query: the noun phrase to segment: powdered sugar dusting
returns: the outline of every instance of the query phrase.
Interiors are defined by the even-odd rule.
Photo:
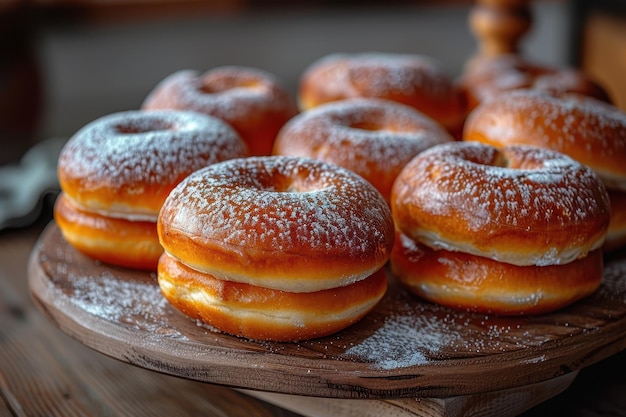
[[[390,212],[381,195],[361,178],[350,171],[318,161],[295,157],[277,156],[236,159],[208,167],[193,174],[175,188],[165,202],[160,221],[167,228],[177,230],[200,241],[221,242],[233,248],[265,247],[269,246],[283,253],[299,253],[303,247],[332,254],[335,249],[348,250],[357,258],[371,256],[387,245],[392,224]]]
[[[208,114],[231,122],[245,119],[256,120],[259,114],[281,114],[293,107],[296,112],[295,107],[277,80],[272,74],[256,68],[232,66],[217,67],[202,74],[194,70],[183,70],[175,72],[162,80],[145,99],[142,108],[147,109],[163,109],[170,108],[196,111],[204,114]]]
[[[76,133],[67,143],[60,156],[59,165],[63,167],[59,174],[61,178],[80,182],[82,189],[90,191],[107,187],[114,190],[116,197],[113,203],[117,206],[141,206],[143,192],[154,192],[154,186],[169,191],[182,177],[206,165],[226,159],[243,156],[245,152],[245,145],[232,128],[219,119],[190,112],[174,111],[157,111],[151,112],[129,111],[111,114],[91,122]],[[92,208],[105,210],[110,207],[97,206]],[[89,200],[80,202],[91,208]],[[160,207],[152,208],[156,216]],[[71,196],[76,201],[80,201],[79,196]],[[95,205],[103,202],[90,202]]]
[[[71,302],[84,311],[94,316],[113,323],[121,323],[136,329],[156,335],[166,335],[172,337],[184,337],[178,331],[170,326],[167,319],[167,308],[169,304],[160,291],[159,286],[155,284],[156,277],[152,277],[154,281],[138,281],[122,279],[112,273],[105,272],[98,276],[82,275],[78,276],[70,275],[68,279],[73,288]]]
[[[327,83],[323,88],[334,91],[334,95],[349,97],[384,97],[390,95],[404,95],[409,96],[421,91],[425,96],[438,97],[448,97],[452,91],[451,82],[439,62],[431,57],[414,54],[398,54],[377,52],[349,53],[337,53],[328,55],[315,62],[305,73],[304,77],[321,70],[325,72]],[[350,91],[350,85],[354,90]]]
[[[595,169],[602,176],[612,175],[620,177],[621,182],[626,181],[626,167],[622,161],[626,150],[626,113],[616,107],[592,98],[571,96],[560,97],[534,90],[520,90],[500,94],[482,104],[468,117],[467,130],[470,134],[468,140],[486,138],[489,142],[502,146],[514,144],[527,144],[560,151]]]
[[[402,212],[410,210],[420,232],[403,222],[399,227],[411,237],[437,235],[443,243],[453,245],[458,239],[448,238],[446,229],[431,225],[411,211],[415,207],[430,215],[445,218],[456,218],[465,225],[469,233],[496,239],[508,231],[522,230],[528,235],[555,236],[565,230],[573,234],[571,246],[583,251],[601,244],[596,231],[578,230],[577,225],[585,221],[597,222],[602,226],[604,218],[608,223],[609,203],[606,191],[594,172],[565,155],[548,150],[532,147],[510,147],[501,152],[492,147],[475,143],[460,142],[435,146],[423,152],[407,165],[396,183],[397,199],[396,210]],[[574,259],[579,254],[568,247],[561,251],[540,251],[538,259],[531,259],[534,264],[546,264],[569,262],[560,257],[566,253]],[[503,261],[519,264],[519,259],[509,258],[499,249]],[[474,241],[468,236],[468,241],[462,242],[471,246]],[[499,166],[499,158],[504,159],[506,166]],[[469,252],[488,256],[478,249],[473,252]]]
[[[217,162],[221,152],[232,155],[242,155],[242,143],[232,138],[237,135],[221,120],[187,112],[123,112],[103,117],[87,125],[72,138],[63,153],[61,162],[68,168],[70,175],[90,178],[99,177],[109,178],[114,186],[145,181],[151,184],[172,182],[182,172],[193,170],[198,164],[198,153],[207,155],[202,164]]]
[[[362,342],[346,350],[345,355],[349,357],[356,357],[372,363],[374,367],[385,369],[394,369],[426,364],[443,348],[461,340],[460,336],[450,329],[448,323],[432,316],[412,315],[394,315],[385,320],[384,324]],[[412,346],[408,350],[407,346]]]
[[[561,98],[533,90],[521,90],[500,95],[493,103],[494,108],[505,109],[512,114],[524,114],[528,116],[520,120],[526,128],[526,132],[542,129],[543,135],[533,135],[533,139],[543,144],[547,145],[551,137],[555,137],[557,141],[566,142],[574,142],[583,141],[596,142],[606,151],[612,152],[626,149],[626,114],[615,107],[601,101],[589,98]],[[494,132],[494,136],[504,135],[503,140],[516,134],[515,129],[504,129],[504,123]],[[613,143],[613,137],[606,137],[607,129],[617,129],[621,132],[616,136],[620,138],[617,143]],[[564,124],[557,123],[560,119]],[[559,149],[564,147],[559,143]],[[618,149],[612,151],[613,146]]]
[[[389,192],[391,184],[402,167],[418,153],[434,145],[454,140],[443,128],[431,119],[412,108],[398,103],[377,99],[357,98],[325,104],[304,112],[293,118],[285,125],[279,134],[274,145],[275,154],[305,156],[337,164],[353,171],[375,184],[381,183],[379,190],[384,194]]]
[[[439,147],[431,152],[423,152],[407,172],[411,175],[435,175],[436,181],[424,181],[423,188],[414,190],[420,198],[430,200],[429,207],[433,212],[443,214],[452,210],[462,212],[471,230],[478,230],[487,223],[506,224],[514,227],[524,223],[523,218],[532,217],[535,228],[559,227],[584,220],[592,212],[602,211],[605,207],[596,197],[603,194],[597,192],[599,185],[597,178],[591,170],[585,168],[570,158],[547,150],[528,148],[509,148],[507,160],[517,159],[519,165],[502,167],[495,165],[498,151],[494,148],[471,144],[455,143]],[[555,205],[560,206],[560,212],[543,209]]]

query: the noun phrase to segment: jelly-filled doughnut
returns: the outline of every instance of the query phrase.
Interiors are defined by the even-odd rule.
[[[297,341],[326,336],[337,332],[356,322],[374,308],[386,292],[387,278],[385,271],[381,269],[366,278],[344,286],[311,292],[289,292],[216,278],[215,276],[192,269],[168,255],[163,255],[159,265],[158,274],[161,291],[170,303],[191,318],[199,320],[227,333],[256,340]]]
[[[442,249],[436,250],[402,235],[398,235],[391,258],[392,272],[406,288],[422,298],[451,308],[464,309],[476,312],[504,315],[522,315],[541,314],[557,310],[588,296],[597,290],[602,281],[603,265],[602,250],[597,249],[582,258],[566,264],[541,266],[532,265],[520,266],[462,252]]]

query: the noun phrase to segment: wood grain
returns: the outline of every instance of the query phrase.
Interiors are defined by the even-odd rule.
[[[103,355],[70,338],[55,327],[35,309],[28,295],[26,273],[28,255],[41,229],[17,230],[0,234],[0,417],[55,416],[105,417],[114,415],[139,417],[194,416],[202,415],[256,417],[282,416],[292,417],[296,414],[238,392],[223,387],[191,381],[139,368]]]
[[[626,261],[620,258],[607,260],[604,285],[593,296],[557,313],[536,317],[512,318],[478,315],[441,308],[413,298],[400,289],[390,276],[390,290],[379,307],[359,323],[334,336],[299,344],[259,342],[228,336],[199,325],[169,306],[160,296],[154,275],[110,267],[96,262],[74,251],[62,238],[53,223],[43,234],[33,250],[29,266],[30,289],[39,306],[59,328],[95,350],[137,366],[180,377],[234,387],[289,394],[341,398],[389,399],[394,398],[444,398],[483,393],[525,386],[572,373],[626,348]]]
[[[445,398],[420,398],[365,400],[343,399],[323,399],[257,391],[243,391],[250,395],[280,406],[286,409],[299,412],[307,416],[315,416],[376,417],[380,416],[393,417],[461,417],[508,417],[517,415],[550,398],[560,393],[568,387],[576,376],[577,372],[572,372],[556,378],[522,387],[471,395],[460,396]]]

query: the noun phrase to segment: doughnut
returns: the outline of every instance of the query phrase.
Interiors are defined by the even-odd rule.
[[[600,249],[593,250],[585,257],[566,264],[542,266],[519,266],[457,251],[434,250],[399,233],[393,249],[390,262],[392,274],[411,292],[426,300],[455,309],[466,309],[474,312],[503,315],[536,315],[555,311],[586,297],[595,292],[601,283],[603,274],[603,255]]]
[[[470,62],[456,84],[464,94],[468,109],[471,110],[481,103],[503,92],[521,89],[535,89],[541,91],[552,92],[560,95],[569,93],[592,97],[605,102],[612,102],[611,98],[606,90],[582,71],[572,68],[564,68],[530,62],[515,54],[504,54],[496,56],[483,57]]]
[[[387,99],[411,106],[440,123],[449,131],[454,134],[458,132],[466,115],[465,105],[462,99],[462,94],[456,88],[452,79],[446,72],[440,62],[424,55],[375,52],[364,52],[360,53],[337,53],[324,56],[308,66],[300,77],[298,92],[298,104],[301,110],[306,110],[327,102],[359,97],[367,97]]]
[[[177,186],[167,198],[159,214],[158,229],[162,245],[167,253],[193,268],[220,278],[292,292],[310,292],[349,284],[372,274],[386,263],[394,237],[390,211],[382,196],[371,185],[354,173],[321,161],[297,157],[275,156],[235,159],[213,165],[193,173]]]
[[[54,217],[65,239],[78,250],[96,259],[119,266],[155,270],[162,251],[156,230],[156,222],[161,206],[174,186],[192,172],[208,165],[228,159],[246,155],[246,145],[231,127],[219,119],[192,112],[164,110],[151,112],[127,111],[110,114],[90,122],[71,137],[62,149],[58,162],[58,176],[61,192],[54,209]]]
[[[476,108],[468,117],[464,130],[463,139],[469,141],[476,141],[498,146],[521,144],[537,146],[562,152],[593,169],[602,179],[608,187],[626,191],[626,113],[614,106],[591,98],[568,95],[558,95],[532,90],[519,90],[500,95]]]
[[[390,261],[391,273],[411,292],[424,299],[453,308],[507,315],[540,314],[562,308],[593,293],[601,283],[603,272],[603,245],[607,232],[610,214],[609,197],[603,183],[591,169],[558,152],[529,146],[510,146],[499,149],[485,144],[466,142],[453,142],[432,147],[419,154],[399,174],[392,190],[392,212],[397,234]]]
[[[275,136],[284,123],[299,112],[295,101],[274,75],[259,69],[239,66],[220,66],[202,73],[191,70],[178,71],[164,78],[147,96],[142,104],[143,110],[167,109],[191,110],[219,118],[225,121],[233,127],[248,146],[248,155],[270,155]]]
[[[89,212],[76,205],[63,191],[57,199],[54,206],[54,218],[65,239],[83,254],[108,264],[137,269],[154,270],[162,251],[158,238],[154,221],[140,220],[131,220],[103,215],[96,212]]]
[[[392,191],[392,211],[397,229],[410,238],[432,248],[463,252],[521,266],[530,265],[557,265],[571,262],[602,246],[606,235],[610,213],[608,194],[603,184],[592,170],[563,154],[550,150],[527,146],[509,146],[499,149],[485,144],[465,142],[454,142],[435,146],[424,151],[407,164],[397,178]]]
[[[389,202],[393,182],[400,171],[415,155],[433,145],[454,141],[453,137],[439,124],[411,107],[399,103],[381,99],[365,98],[356,98],[327,103],[301,113],[290,120],[279,132],[274,144],[273,153],[277,155],[303,156],[336,164],[357,173],[372,184],[383,196]]]
[[[592,98],[572,95],[563,95],[531,90],[519,90],[502,94],[482,104],[471,112],[465,125],[463,140],[474,141],[500,147],[516,144],[531,145],[554,150],[565,154],[594,170],[614,196],[611,201],[624,200],[626,196],[618,198],[617,193],[626,193],[626,113],[612,105]],[[607,247],[616,247],[618,242],[626,239],[626,228],[619,226],[618,217],[624,215],[617,212],[623,208],[612,204],[613,213],[607,238]]]
[[[198,170],[179,183],[165,200],[158,217],[157,230],[164,252],[159,262],[158,282],[165,282],[163,292],[175,306],[225,332],[251,338],[260,337],[283,341],[302,340],[320,336],[320,325],[332,332],[356,320],[378,303],[385,291],[380,287],[382,278],[372,278],[388,261],[395,237],[390,208],[377,190],[357,174],[332,164],[307,158],[287,156],[264,156],[232,159]],[[236,309],[228,308],[214,296],[191,297],[184,294],[216,292],[197,283],[206,281],[225,288],[237,288],[243,300]],[[283,315],[277,303],[282,296],[289,299],[284,311],[305,309],[319,301],[319,309],[312,321],[301,319],[309,313]],[[328,312],[337,311],[337,318],[323,309],[327,302],[339,303],[338,296],[350,306],[329,308]],[[242,316],[248,317],[243,324],[220,324],[225,320],[239,323]],[[257,299],[264,300],[259,308]]]

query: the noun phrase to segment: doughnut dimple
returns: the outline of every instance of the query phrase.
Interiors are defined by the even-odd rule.
[[[374,185],[388,202],[393,183],[400,170],[418,153],[434,145],[453,141],[452,136],[436,122],[411,107],[387,100],[366,98],[356,98],[327,103],[301,113],[290,120],[280,131],[275,141],[273,153],[279,155],[303,156],[321,160],[344,167],[360,175]]]
[[[183,70],[175,72],[164,79],[149,93],[142,105],[143,110],[167,109],[191,110],[219,118],[230,124],[247,144],[249,155],[269,155],[276,135],[281,126],[298,112],[295,101],[274,75],[256,68],[237,66],[220,66],[202,73],[191,70]]]
[[[376,189],[356,174],[325,162],[300,157],[274,156],[233,159],[199,170],[182,181],[170,194],[160,212],[158,226],[161,243],[168,254],[191,268],[223,279],[291,292],[310,292],[352,284],[371,275],[387,262],[394,240],[393,223],[388,205]]]
[[[365,52],[361,53],[337,53],[324,56],[311,64],[301,76],[298,95],[299,106],[303,111],[327,102],[359,97],[366,97],[387,99],[411,106],[437,121],[450,131],[456,133],[466,114],[465,106],[462,97],[440,62],[430,57],[414,54],[400,54],[376,52]]]
[[[524,146],[511,146],[500,149],[484,144],[465,142],[454,142],[432,147],[419,154],[405,167],[396,180],[392,193],[392,210],[397,229],[410,238],[432,248],[463,252],[517,265],[555,265],[568,263],[585,256],[602,245],[606,236],[610,213],[608,194],[603,184],[592,170],[561,153],[541,148]]]
[[[55,218],[68,242],[96,258],[125,266],[143,265],[146,269],[155,268],[161,251],[156,233],[156,220],[162,204],[175,185],[193,171],[222,160],[245,156],[246,146],[235,131],[221,120],[196,113],[179,111],[157,111],[153,112],[127,111],[104,116],[86,125],[70,138],[62,150],[58,162],[58,176],[62,194],[55,207]],[[124,250],[134,242],[138,251]],[[128,241],[123,245],[117,245],[123,236]],[[111,232],[127,230],[118,236]]]

